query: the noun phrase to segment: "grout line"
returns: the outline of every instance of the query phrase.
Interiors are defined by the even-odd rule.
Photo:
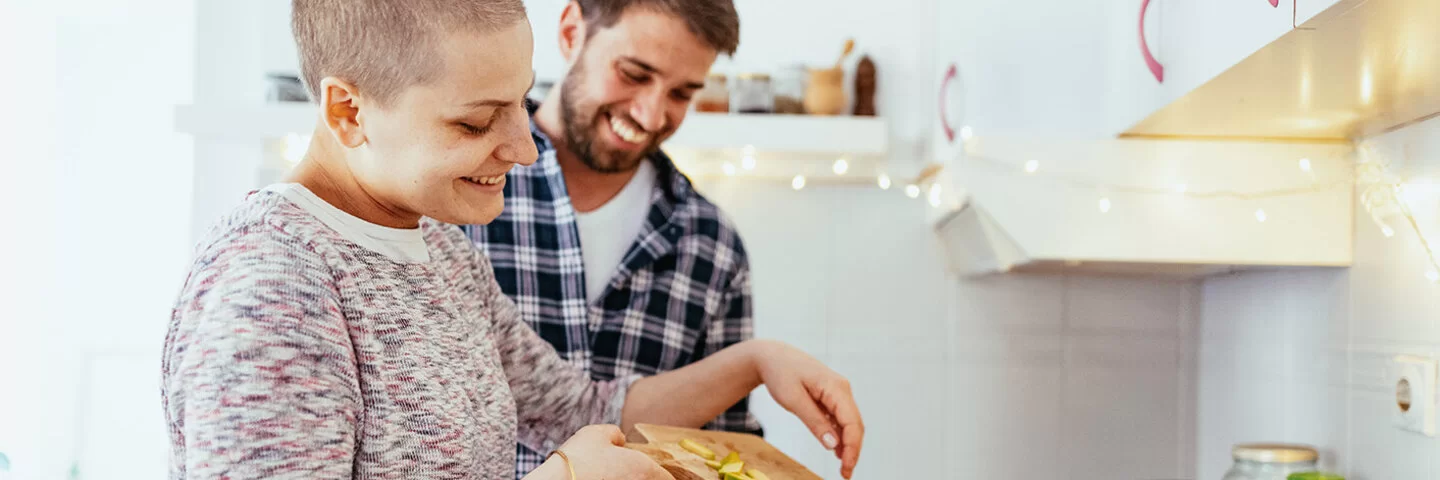
[[[1060,381],[1058,385],[1058,410],[1060,422],[1057,426],[1057,438],[1056,453],[1063,465],[1069,465],[1069,459],[1066,453],[1066,421],[1067,413],[1065,408],[1066,404],[1067,391],[1066,387],[1071,374],[1068,359],[1067,341],[1070,329],[1069,320],[1070,310],[1069,306],[1072,284],[1070,274],[1062,274],[1061,282],[1060,326],[1059,347]]]

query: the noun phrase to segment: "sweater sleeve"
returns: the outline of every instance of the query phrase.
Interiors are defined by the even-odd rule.
[[[585,370],[561,358],[554,348],[521,320],[514,302],[504,294],[492,274],[482,273],[481,280],[492,315],[495,340],[516,403],[519,426],[518,441],[539,452],[550,452],[581,427],[592,424],[619,424],[625,396],[637,376],[623,377],[608,381],[593,381]],[[489,273],[491,266],[477,250],[478,259],[483,272]]]
[[[171,427],[173,477],[192,479],[350,479],[362,404],[354,356],[330,270],[320,256],[297,239],[270,228],[256,226],[216,245],[199,257],[174,311],[165,350],[163,390],[167,417]]]

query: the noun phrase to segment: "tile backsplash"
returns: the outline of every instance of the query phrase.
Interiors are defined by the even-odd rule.
[[[1402,218],[1386,219],[1395,230],[1393,238],[1384,236],[1361,204],[1356,206],[1355,262],[1351,268],[1250,272],[1207,280],[1204,285],[1200,342],[1199,479],[1219,479],[1229,464],[1228,449],[1232,443],[1247,441],[1292,441],[1315,445],[1321,450],[1323,467],[1345,474],[1351,480],[1430,479],[1440,477],[1440,465],[1434,459],[1440,440],[1402,431],[1391,425],[1390,411],[1394,403],[1394,388],[1387,375],[1391,357],[1400,354],[1440,356],[1440,287],[1425,278],[1430,266],[1420,240]],[[1439,117],[1367,140],[1390,157],[1393,172],[1411,179],[1434,178],[1440,171],[1440,121]],[[1440,238],[1440,188],[1429,182],[1405,186],[1405,195],[1421,229],[1427,238]]]
[[[1193,470],[1195,346],[1199,286],[1197,282],[1115,277],[1007,276],[960,279],[946,273],[920,202],[874,188],[813,186],[797,192],[785,186],[721,181],[702,186],[707,195],[727,210],[743,233],[754,269],[757,334],[798,344],[851,378],[870,433],[856,478],[1096,479],[1189,478]],[[809,433],[763,393],[753,398],[770,440],[828,478],[836,478],[833,457],[816,446]]]

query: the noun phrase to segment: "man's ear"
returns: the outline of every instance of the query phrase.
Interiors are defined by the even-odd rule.
[[[583,48],[588,34],[584,15],[578,2],[571,0],[563,10],[559,28],[559,44],[562,55],[566,60],[567,64],[572,65],[577,61],[580,52]]]
[[[320,101],[321,111],[325,125],[337,142],[348,148],[357,148],[367,141],[360,118],[361,99],[355,86],[349,82],[333,77],[326,77],[320,81]]]

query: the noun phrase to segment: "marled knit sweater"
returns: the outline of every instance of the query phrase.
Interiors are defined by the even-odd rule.
[[[563,361],[552,348],[521,322],[511,301],[501,293],[489,264],[456,227],[425,219],[416,234],[421,259],[403,259],[361,245],[375,243],[336,223],[339,214],[352,224],[362,221],[328,205],[298,185],[282,185],[253,194],[205,237],[175,308],[166,341],[162,389],[172,445],[172,479],[513,479],[516,440],[548,452],[586,423],[616,423],[629,381],[593,382],[582,370]]]

